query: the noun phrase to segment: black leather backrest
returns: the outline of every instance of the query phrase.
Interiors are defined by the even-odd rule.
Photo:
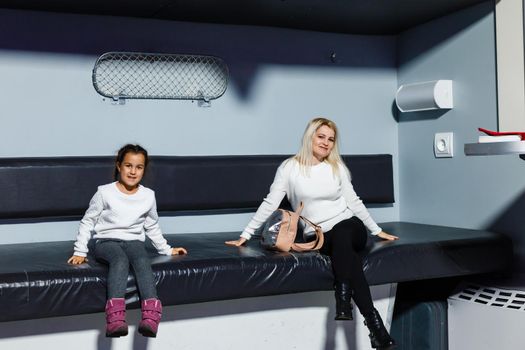
[[[261,155],[257,156],[152,156],[143,184],[155,190],[159,213],[188,211],[231,209],[249,209],[257,207],[268,191],[278,166],[289,155]],[[0,219],[40,219],[82,216],[98,186],[113,181],[114,157],[73,157],[0,159]],[[393,187],[392,160],[391,155],[354,155],[343,157],[351,171],[354,187],[365,203],[394,203]]]

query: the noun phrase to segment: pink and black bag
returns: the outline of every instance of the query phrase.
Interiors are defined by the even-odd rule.
[[[303,208],[302,201],[296,212],[280,209],[273,212],[263,225],[261,235],[261,245],[267,249],[285,252],[293,251],[300,252],[320,249],[324,242],[324,236],[321,227],[311,222],[311,221],[300,215]],[[295,243],[295,239],[298,231],[299,220],[303,220],[307,224],[314,228],[315,232],[315,240],[305,243]]]

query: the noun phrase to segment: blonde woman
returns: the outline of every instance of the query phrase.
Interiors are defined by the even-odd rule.
[[[399,238],[383,231],[375,222],[354,190],[350,180],[350,173],[341,158],[338,147],[338,132],[336,124],[332,121],[324,118],[315,118],[309,122],[303,136],[301,149],[296,155],[284,161],[279,167],[269,193],[260,205],[254,216],[242,233],[239,239],[225,242],[228,246],[242,246],[278,207],[286,195],[293,208],[297,208],[300,202],[304,203],[303,215],[321,226],[325,234],[325,242],[320,251],[330,256],[335,278],[336,320],[353,320],[351,299],[352,295],[370,331],[371,344],[373,348],[390,349],[396,345],[385,328],[379,314],[373,304],[368,283],[365,277],[359,252],[365,247],[367,239],[367,229],[374,235],[386,240],[395,240]]]

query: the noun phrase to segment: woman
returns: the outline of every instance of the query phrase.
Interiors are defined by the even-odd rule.
[[[341,158],[337,144],[338,132],[335,123],[325,118],[315,118],[309,122],[304,134],[300,151],[293,157],[286,160],[279,167],[269,193],[259,207],[253,218],[237,240],[224,242],[228,245],[241,247],[278,207],[285,195],[295,209],[301,201],[305,204],[302,215],[321,226],[325,234],[325,240],[320,252],[331,257],[335,280],[336,320],[353,320],[351,298],[353,297],[370,331],[371,344],[373,348],[389,348],[395,345],[384,326],[379,314],[373,305],[370,290],[363,271],[359,252],[365,247],[367,239],[367,227],[371,234],[386,240],[396,240],[398,237],[385,233],[374,221],[360,199],[355,192],[350,181],[350,174]]]

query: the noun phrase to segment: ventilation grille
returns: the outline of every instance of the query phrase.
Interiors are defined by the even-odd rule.
[[[220,58],[209,56],[170,54],[131,53],[121,52],[108,52],[99,57],[95,64],[92,77],[95,90],[103,96],[115,99],[123,98],[130,99],[165,99],[198,100],[208,101],[220,97],[226,90],[228,78],[228,68]]]
[[[468,301],[468,302],[481,304],[489,306],[499,307],[523,311],[525,312],[525,292],[506,289],[502,289],[491,287],[485,287],[472,284],[468,284],[458,293],[451,297],[458,300]]]

